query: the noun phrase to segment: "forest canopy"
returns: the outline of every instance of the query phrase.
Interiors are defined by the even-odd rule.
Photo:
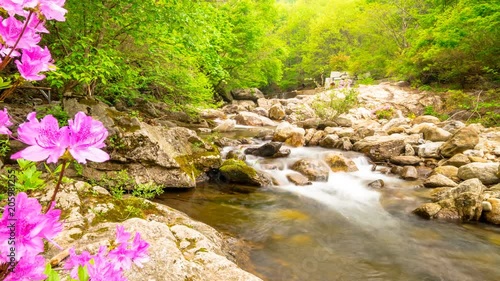
[[[50,73],[46,82],[60,94],[71,92],[94,96],[111,103],[120,100],[131,102],[138,97],[160,100],[176,106],[212,104],[214,100],[226,98],[230,91],[240,88],[258,87],[266,92],[294,90],[314,81],[319,85],[332,70],[348,71],[353,75],[371,75],[372,79],[391,78],[409,81],[414,85],[431,84],[443,84],[461,87],[493,87],[500,82],[500,2],[484,0],[270,0],[215,0],[209,1],[175,0],[88,0],[84,1],[68,0],[65,7],[68,11],[66,22],[50,23],[50,33],[43,38],[53,54],[58,71]]]

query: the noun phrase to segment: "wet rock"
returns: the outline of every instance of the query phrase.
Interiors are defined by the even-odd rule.
[[[423,160],[419,157],[415,156],[395,156],[390,158],[390,162],[397,165],[418,165]]]
[[[285,141],[286,144],[291,146],[296,147],[304,146],[305,144],[305,131],[303,128],[299,128],[297,127],[292,131],[290,135]]]
[[[327,181],[329,173],[329,168],[322,163],[322,161],[314,159],[301,159],[296,162],[292,165],[291,169],[296,171],[307,177],[310,181]]]
[[[305,130],[305,135],[304,137],[306,145],[310,145],[309,144],[312,138],[317,131],[316,129],[312,128],[308,129]]]
[[[500,199],[495,198],[491,198],[484,202],[483,203],[483,215],[486,221],[493,224],[500,225]],[[488,203],[489,205],[489,209],[485,208],[484,207],[484,203]]]
[[[332,152],[334,153],[330,153],[326,154],[324,159],[325,161],[333,172],[354,172],[359,170],[353,160],[352,160],[337,153]]]
[[[225,137],[220,137],[222,138],[217,138],[213,143],[219,147],[234,146],[240,145],[241,143],[240,141],[232,139]]]
[[[256,102],[261,98],[266,98],[263,94],[259,89],[255,88],[250,88],[248,89],[241,89],[233,90],[231,93],[234,99],[237,100],[251,100]]]
[[[364,153],[368,156],[374,161],[378,162],[383,161],[392,157],[400,155],[404,152],[405,142],[405,136],[394,134],[396,135],[384,136],[373,136],[365,138],[355,143],[352,150],[358,151]]]
[[[384,188],[385,184],[383,180],[379,179],[376,180],[372,182],[368,183],[368,187],[375,189],[379,189]]]
[[[245,149],[244,153],[247,154],[251,154],[256,156],[267,157],[272,157],[276,154],[277,154],[280,149],[283,143],[279,142],[270,142],[256,148],[252,147]]]
[[[435,217],[435,216],[442,208],[439,204],[435,203],[425,203],[413,211],[413,213],[423,218],[427,219],[431,219]]]
[[[390,172],[395,175],[401,175],[403,168],[404,167],[398,166],[393,166],[392,168],[391,166]]]
[[[483,192],[486,188],[478,179],[470,179],[461,183],[457,186],[449,190],[443,197],[448,198],[454,200],[454,205],[462,221],[472,221],[477,220],[480,218],[482,210]]]
[[[278,103],[271,106],[271,107],[269,110],[269,118],[273,119],[271,120],[275,120],[279,121],[284,119],[286,115],[285,109],[282,105]]]
[[[471,162],[467,156],[463,154],[459,153],[460,154],[457,154],[452,157],[445,162],[444,165],[451,165],[457,167],[457,168],[470,163]]]
[[[424,181],[423,185],[428,188],[445,187],[453,187],[457,186],[457,183],[443,175],[439,174],[437,174],[431,176]]]
[[[478,144],[479,140],[479,136],[477,131],[473,127],[469,126],[459,130],[452,135],[449,140],[444,143],[440,148],[440,154],[447,158],[451,157],[456,154],[463,152],[468,149],[472,149]]]
[[[413,166],[404,166],[400,174],[403,179],[408,180],[414,180],[418,179],[418,173],[415,167]]]
[[[297,173],[291,173],[286,175],[287,179],[294,184],[298,186],[311,185],[312,183],[308,178],[301,174]]]
[[[229,119],[223,121],[212,130],[215,132],[226,132],[234,130],[234,129],[236,125],[236,121],[231,119]]]
[[[238,124],[252,126],[275,126],[276,124],[275,122],[266,117],[255,114],[257,113],[242,111],[244,112],[239,112],[239,114],[234,117],[234,118]]]
[[[274,158],[288,157],[291,153],[291,149],[287,148],[283,148],[283,146],[277,153],[272,156]]]
[[[499,167],[499,163],[479,163],[475,162],[462,166],[458,170],[458,177],[463,180],[466,180],[474,178],[478,178],[483,184],[488,185],[495,184],[500,182],[500,178],[496,175],[498,171]]]
[[[224,161],[219,169],[220,172],[225,181],[232,183],[236,183],[245,185],[263,187],[272,185],[272,180],[268,176],[261,172],[256,170],[248,165],[244,162],[239,160],[229,159]]]

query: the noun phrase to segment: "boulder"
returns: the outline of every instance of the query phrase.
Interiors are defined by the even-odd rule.
[[[334,172],[354,172],[359,170],[353,160],[343,156],[343,155],[333,152],[331,153],[327,153],[324,158],[325,162],[329,165],[330,169]]]
[[[431,176],[424,181],[423,185],[428,188],[445,187],[454,187],[458,185],[457,183],[443,175],[439,174],[437,174]]]
[[[320,130],[314,133],[311,139],[308,143],[307,145],[310,146],[317,146],[322,139],[326,136],[326,133],[324,131]]]
[[[422,158],[415,156],[395,156],[390,158],[390,162],[397,165],[417,165],[421,162],[423,161]]]
[[[287,179],[294,184],[298,186],[311,185],[312,183],[308,178],[303,175],[299,173],[291,173],[286,175]]]
[[[322,161],[315,159],[301,159],[294,163],[291,167],[291,169],[296,171],[307,177],[310,181],[321,181],[325,182],[328,180],[329,172],[329,168],[324,165]]]
[[[459,130],[465,127],[465,125],[463,122],[456,120],[447,120],[449,121],[445,121],[440,124],[440,127],[449,132],[453,134]]]
[[[499,163],[481,163],[476,162],[461,166],[458,170],[458,177],[463,180],[466,180],[474,178],[478,178],[483,184],[488,185],[499,183],[500,179],[497,175],[499,167]]]
[[[305,135],[304,137],[306,145],[310,145],[309,144],[312,138],[317,131],[317,130],[313,128],[310,128],[305,130]]]
[[[246,149],[245,149],[244,153],[247,154],[251,154],[256,156],[267,157],[272,157],[279,152],[280,148],[281,148],[282,144],[281,142],[270,142],[258,147],[250,147]]]
[[[284,142],[292,146],[301,146],[305,145],[305,129],[297,127],[287,122],[281,122],[276,128],[273,137],[273,141]]]
[[[367,137],[355,143],[352,150],[358,151],[364,153],[368,156],[374,161],[379,162],[384,161],[391,158],[391,157],[400,155],[404,153],[405,143],[406,136],[395,134],[388,136],[375,136]]]
[[[257,102],[257,100],[261,98],[266,98],[263,94],[259,89],[255,88],[250,88],[248,89],[239,89],[231,91],[232,97],[236,100],[251,100]]]
[[[200,113],[200,117],[204,118],[205,119],[225,119],[226,117],[225,113],[223,111],[216,109],[203,109]]]
[[[435,203],[425,203],[413,211],[413,213],[423,218],[427,219],[431,219],[435,217],[436,215],[442,208],[439,204]]]
[[[259,107],[257,107],[253,109],[252,112],[262,116],[267,117],[269,116],[268,110],[264,109],[266,108]]]
[[[434,169],[433,174],[441,174],[452,180],[456,182],[459,182],[460,180],[457,175],[458,173],[458,169],[457,167],[448,165],[443,165],[445,166],[439,166]]]
[[[414,180],[418,179],[418,173],[415,167],[413,166],[404,166],[401,172],[401,178],[405,179],[406,180]]]
[[[418,156],[419,156],[423,158],[431,158],[440,159],[442,158],[439,152],[440,147],[443,145],[443,142],[428,142],[418,146]]]
[[[286,115],[285,109],[281,104],[277,103],[277,104],[272,105],[270,109],[269,110],[269,118],[271,118],[273,120],[277,120],[279,121],[284,119]]]
[[[344,127],[351,127],[353,123],[351,119],[345,116],[338,116],[334,118],[333,121],[334,122],[339,126]]]
[[[479,136],[477,131],[473,127],[469,126],[457,131],[451,136],[449,140],[444,143],[440,148],[440,154],[445,157],[450,158],[456,154],[461,153],[468,149],[472,149],[478,144],[479,140]]]
[[[415,156],[415,151],[411,144],[406,144],[404,150],[404,155],[407,156]]]
[[[252,126],[274,126],[277,124],[276,123],[268,118],[252,112],[248,112],[244,111],[243,112],[239,112],[234,118],[238,124]]]
[[[261,187],[268,186],[272,185],[272,180],[265,174],[249,166],[244,162],[240,160],[230,159],[224,161],[219,169],[220,173],[224,180],[231,183],[235,183],[245,185]]]
[[[406,119],[404,118],[395,118],[393,119],[392,119],[382,126],[382,130],[387,132],[391,129],[395,127],[398,127],[402,125],[406,125],[407,123]]]
[[[336,143],[339,138],[337,135],[333,134],[329,134],[319,141],[319,146],[326,148],[334,148]]]
[[[218,132],[226,132],[234,130],[234,129],[236,125],[236,121],[231,119],[229,119],[223,121],[213,129],[213,131]]]
[[[434,126],[425,126],[421,131],[423,134],[425,140],[436,142],[446,141],[450,138],[452,134],[445,130]]]
[[[445,162],[444,165],[449,165],[457,167],[457,168],[470,163],[469,157],[461,153],[460,153],[458,154],[457,154],[452,157]]]
[[[412,122],[413,125],[424,123],[429,123],[436,124],[440,123],[440,119],[434,116],[428,115],[421,115],[423,116],[419,116],[413,119]]]

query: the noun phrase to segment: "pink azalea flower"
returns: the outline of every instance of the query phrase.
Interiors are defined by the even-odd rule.
[[[105,255],[105,250],[106,250],[104,246],[102,246],[99,251],[99,252],[93,259],[93,264],[91,263],[87,264],[87,268],[90,280],[95,281],[124,281],[128,280],[123,276],[123,271],[115,268],[112,263]]]
[[[32,161],[41,161],[47,159],[47,163],[56,163],[61,156],[65,153],[69,143],[69,131],[67,126],[60,128],[56,119],[51,115],[47,115],[39,122],[36,118],[36,113],[34,111],[28,115],[28,121],[20,125],[18,129],[18,139],[30,146],[12,155],[10,159],[17,159],[21,158]]]
[[[12,134],[10,130],[7,127],[11,126],[12,124],[9,119],[9,116],[6,108],[5,107],[3,111],[0,111],[0,134],[12,135],[10,134]]]
[[[24,15],[25,11],[24,8],[32,8],[36,7],[38,0],[3,0],[1,4],[2,7],[7,11],[10,16],[14,16],[16,14],[20,15]]]
[[[38,73],[48,71],[54,68],[54,66],[51,62],[52,60],[50,52],[47,47],[43,48],[43,49],[37,45],[36,45],[28,49],[24,50],[20,61],[16,60],[15,62],[21,75],[27,80],[41,80],[45,78],[45,75]]]
[[[74,248],[71,248],[69,251],[70,255],[69,259],[65,263],[64,267],[66,270],[70,270],[70,276],[74,279],[78,279],[78,271],[79,265],[83,267],[88,264],[91,259],[93,259],[93,257],[88,251],[84,251],[79,255],[76,254]]]
[[[5,19],[0,17],[1,22],[0,25],[0,36],[4,39],[4,44],[8,47],[13,47],[22,31],[24,26],[24,22],[20,21],[13,17],[9,17]],[[28,49],[33,46],[39,43],[41,39],[40,35],[28,25],[19,42],[16,48],[23,49]]]
[[[69,143],[69,153],[80,163],[84,163],[85,165],[87,159],[96,162],[103,162],[109,160],[109,155],[101,149],[105,146],[104,141],[107,138],[108,132],[101,122],[96,120],[82,112],[79,112],[75,115],[74,120],[68,120],[70,134]]]
[[[136,234],[132,243],[128,242],[130,235],[131,234],[125,231],[123,226],[117,226],[117,236],[116,240],[119,245],[114,249],[109,252],[108,256],[112,261],[114,265],[115,269],[127,270],[131,268],[133,262],[138,266],[142,268],[142,263],[148,261],[149,259],[147,252],[149,245],[146,241],[142,240],[139,233]]]
[[[27,256],[20,259],[13,272],[6,277],[5,281],[27,281],[40,280],[44,280],[48,277],[44,274],[45,268],[45,259],[39,255],[34,256]]]
[[[49,20],[53,19],[57,21],[65,21],[65,17],[64,16],[67,12],[67,10],[61,7],[65,5],[65,0],[39,0],[40,4],[39,6],[42,13],[45,17],[45,18]]]
[[[42,208],[37,199],[28,197],[23,191],[15,197],[15,208],[13,212],[11,207],[5,206],[2,218],[0,220],[0,262],[6,262],[7,255],[11,246],[8,243],[12,229],[15,233],[16,245],[16,253],[15,258],[19,262],[21,258],[34,256],[44,251],[44,245],[43,238],[50,241],[62,231],[62,225],[59,221],[60,214],[60,210],[56,210],[51,207],[46,214],[42,214]]]

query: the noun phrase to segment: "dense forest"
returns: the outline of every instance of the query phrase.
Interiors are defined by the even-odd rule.
[[[84,1],[68,0],[65,7],[68,11],[65,22],[53,22],[43,40],[49,46],[58,70],[50,73],[46,81],[61,94],[71,92],[95,96],[111,103],[119,98],[129,102],[140,96],[164,101],[173,105],[200,105],[219,100],[232,90],[239,88],[258,87],[267,92],[291,90],[320,83],[333,70],[349,71],[353,75],[370,79],[390,78],[409,81],[412,86],[431,85],[445,85],[458,88],[476,87],[495,87],[500,80],[500,2],[485,0],[296,0],[279,1],[271,0],[221,0],[203,1],[181,0],[120,0]]]

